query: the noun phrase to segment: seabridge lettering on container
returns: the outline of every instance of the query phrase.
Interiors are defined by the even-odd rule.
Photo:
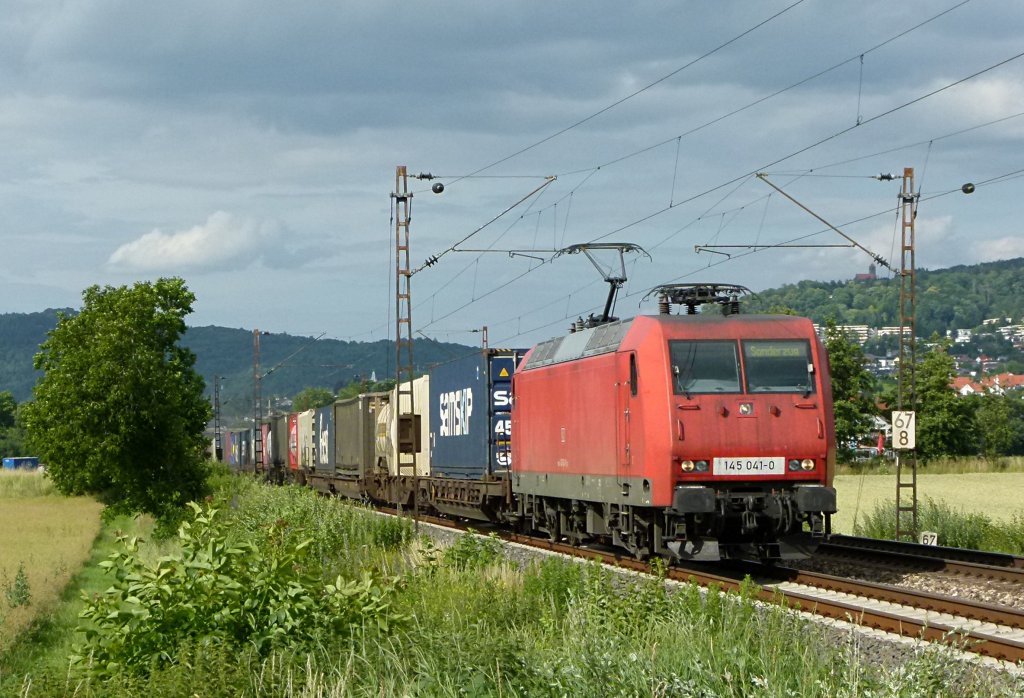
[[[440,437],[470,435],[470,420],[473,410],[473,391],[471,387],[440,394],[439,404],[440,426]]]

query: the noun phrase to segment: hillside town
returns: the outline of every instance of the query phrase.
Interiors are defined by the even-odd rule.
[[[946,338],[950,343],[948,352],[955,362],[957,374],[951,383],[959,395],[1002,395],[1012,391],[1024,389],[1024,318],[1016,320],[1007,317],[985,319],[980,327],[951,329],[946,332]],[[867,325],[836,325],[837,329],[859,345],[864,352],[867,370],[877,378],[894,377],[899,364],[898,350],[899,327],[893,326],[874,328]],[[918,351],[925,351],[934,345],[936,339],[918,337]],[[816,324],[814,329],[823,337],[824,328]]]

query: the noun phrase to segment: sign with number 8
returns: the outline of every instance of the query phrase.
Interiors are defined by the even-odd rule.
[[[901,450],[914,450],[916,443],[916,415],[914,411],[892,411],[892,427],[893,431],[892,440],[893,448]]]

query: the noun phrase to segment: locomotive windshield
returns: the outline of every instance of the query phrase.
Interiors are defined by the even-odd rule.
[[[814,392],[813,368],[809,343],[805,340],[746,340],[742,342],[746,377],[747,392],[781,392],[786,393],[797,392],[808,394]]]
[[[675,394],[708,393],[737,393],[741,391],[739,378],[740,374],[736,341],[692,341],[670,340],[669,344],[674,390]]]

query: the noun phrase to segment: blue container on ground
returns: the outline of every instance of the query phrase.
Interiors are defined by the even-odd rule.
[[[430,463],[432,476],[471,479],[506,476],[511,467],[511,377],[526,350],[489,349],[479,351],[430,369]]]
[[[3,469],[9,470],[20,469],[34,469],[39,467],[39,457],[6,457],[2,459]]]

